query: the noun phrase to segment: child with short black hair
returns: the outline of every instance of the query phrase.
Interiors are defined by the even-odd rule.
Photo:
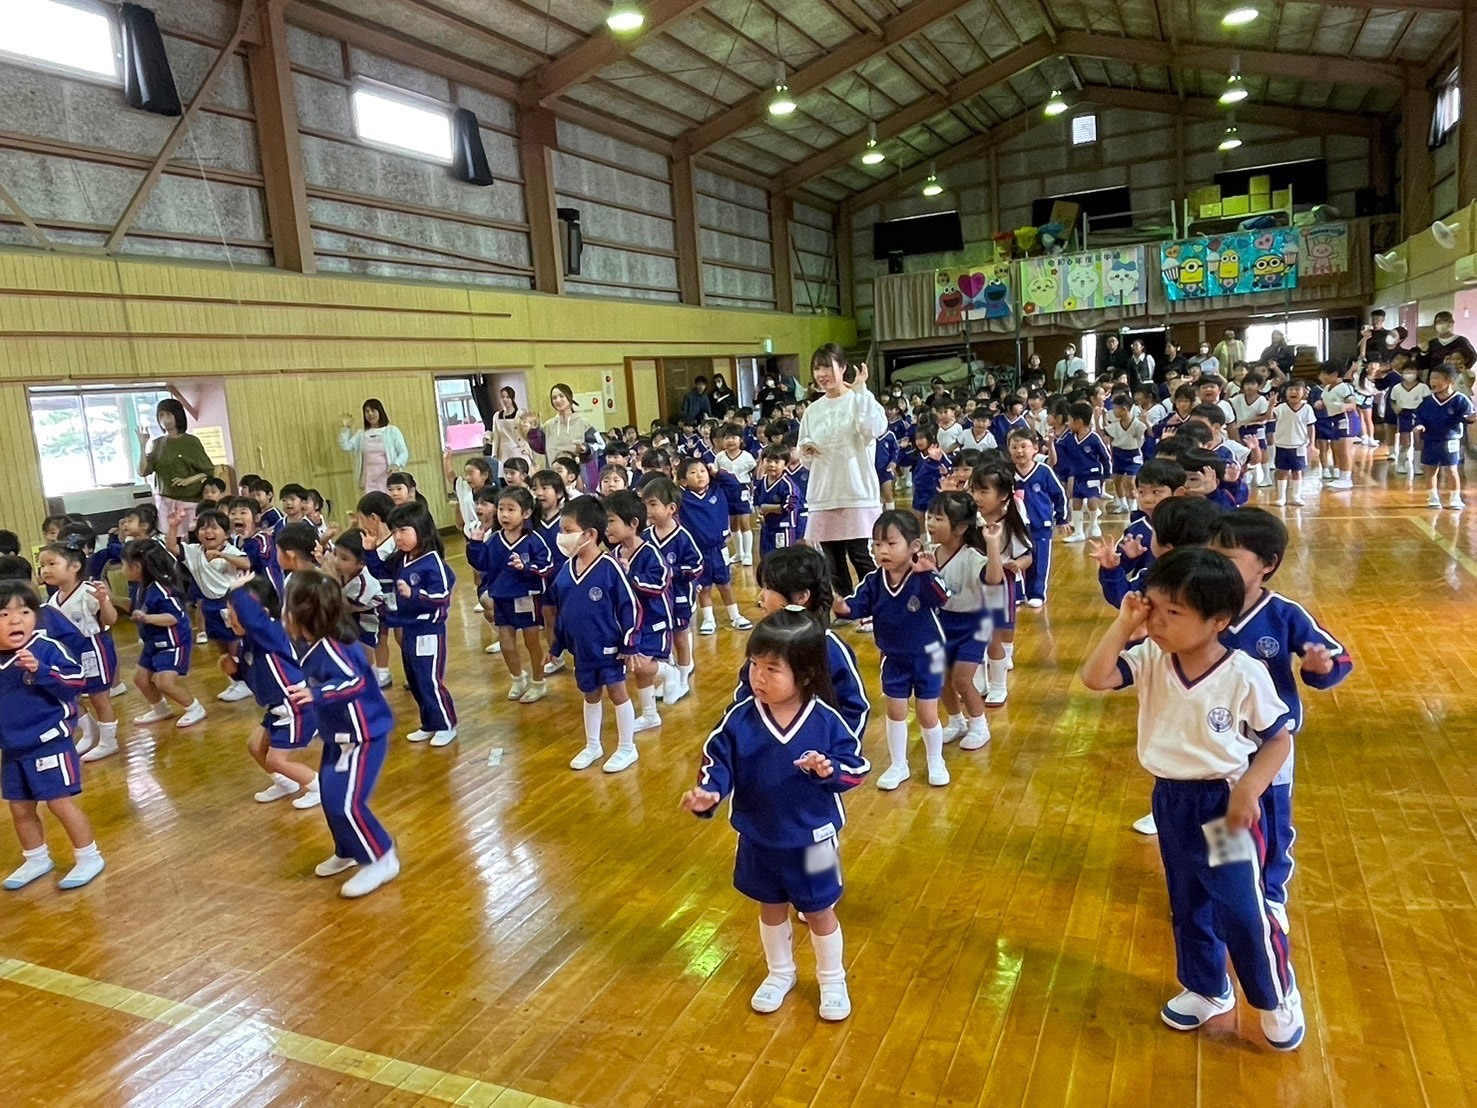
[[[1187,475],[1180,463],[1167,458],[1154,458],[1143,464],[1135,478],[1138,507],[1119,541],[1113,545],[1098,542],[1090,552],[1099,565],[1099,583],[1106,601],[1116,609],[1127,592],[1139,589],[1142,576],[1154,561],[1155,514],[1160,505],[1170,498],[1181,495]]]
[[[1071,404],[1067,412],[1069,433],[1055,442],[1061,472],[1072,479],[1072,530],[1064,542],[1075,543],[1102,536],[1099,520],[1103,496],[1102,483],[1112,470],[1112,458],[1108,447],[1093,428],[1094,413],[1091,405],[1083,400]]]
[[[180,509],[171,513],[166,539],[169,550],[185,564],[201,598],[200,604],[206,642],[215,642],[225,657],[235,656],[240,638],[228,623],[226,613],[228,592],[239,573],[255,568],[246,553],[230,542],[230,520],[217,510],[200,510],[195,518],[195,542],[181,542],[178,532],[188,515]],[[234,677],[216,698],[227,703],[251,697],[252,691],[245,682]]]
[[[1143,449],[1148,427],[1139,417],[1131,395],[1126,392],[1118,392],[1112,398],[1112,413],[1105,420],[1105,428],[1110,448],[1113,500],[1111,511],[1127,513],[1136,510],[1134,495],[1134,478],[1144,461]]]
[[[1311,399],[1317,418],[1317,433],[1322,459],[1322,478],[1328,481],[1330,490],[1352,489],[1351,458],[1354,434],[1350,422],[1358,408],[1353,387],[1344,379],[1342,367],[1332,360],[1323,362],[1319,370],[1320,387]]]
[[[134,719],[134,723],[149,724],[169,719],[173,715],[166,698],[185,708],[175,725],[181,729],[205,720],[206,710],[183,683],[190,666],[191,644],[188,619],[184,610],[178,562],[163,546],[151,539],[129,541],[123,552],[124,573],[130,584],[130,617],[138,628],[141,649],[135,679],[136,686],[150,706],[149,711]]]
[[[508,486],[519,487],[529,486],[530,466],[527,460],[521,457],[513,456],[501,462],[501,474],[503,482]]]
[[[659,475],[646,482],[640,491],[648,525],[644,538],[655,547],[668,568],[673,624],[673,643],[675,662],[659,666],[656,695],[667,704],[675,703],[688,693],[693,669],[691,623],[696,607],[696,583],[702,572],[704,559],[690,532],[677,521],[682,492],[670,479]]]
[[[751,566],[753,561],[752,504],[753,473],[757,465],[755,457],[744,448],[743,429],[736,424],[726,424],[719,427],[714,462],[718,475],[729,474],[733,482],[722,481],[724,495],[728,498],[729,526],[735,540],[737,560],[742,566]]]
[[[39,557],[40,580],[52,591],[41,614],[41,625],[82,667],[85,683],[81,691],[92,713],[79,712],[79,725],[84,741],[78,752],[83,761],[97,761],[118,751],[117,733],[118,721],[111,694],[117,671],[116,649],[111,630],[119,618],[106,583],[83,580],[86,554],[81,542],[74,537],[44,546]],[[47,628],[59,622],[76,633],[64,637]]]
[[[533,704],[547,695],[547,683],[542,672],[544,652],[541,640],[543,621],[541,606],[546,578],[552,573],[553,559],[544,541],[533,526],[534,500],[526,489],[507,487],[497,491],[490,523],[480,522],[467,541],[466,554],[470,565],[479,573],[478,591],[491,602],[494,623],[501,646],[501,654],[512,679],[507,700]],[[493,491],[490,487],[477,493],[483,516]],[[528,669],[523,666],[518,640],[521,632],[528,654]]]
[[[618,492],[627,490],[629,486],[627,469],[623,466],[616,464],[607,464],[600,469],[598,477],[598,495],[603,499],[608,498]]]
[[[637,687],[640,710],[633,729],[636,733],[662,726],[656,707],[656,681],[661,665],[669,665],[672,652],[673,620],[671,606],[671,573],[660,550],[645,539],[646,509],[641,497],[633,491],[622,490],[606,502],[607,517],[606,540],[618,563],[624,570],[635,593],[638,605],[638,625],[633,646],[624,654],[629,672]]]
[[[1464,429],[1477,420],[1477,414],[1470,398],[1455,390],[1455,374],[1446,364],[1431,368],[1428,378],[1432,394],[1422,400],[1416,410],[1414,429],[1422,433],[1421,462],[1431,473],[1427,506],[1440,509],[1440,493],[1443,472],[1449,476],[1451,487],[1447,508],[1458,511],[1464,507],[1461,491],[1462,446]]]
[[[741,614],[731,586],[732,575],[724,557],[726,543],[729,533],[729,507],[726,497],[711,485],[711,470],[698,458],[684,458],[678,465],[684,488],[679,513],[682,522],[697,543],[703,562],[697,582],[701,621],[698,633],[708,635],[716,631],[711,598],[715,586],[725,605],[730,624],[734,630],[749,630],[754,624]]]
[[[546,582],[552,582],[567,561],[558,544],[562,510],[568,501],[562,477],[551,468],[535,472],[528,482],[537,507],[533,520],[535,529],[549,551],[551,560]],[[543,615],[547,649],[546,660],[533,666],[536,673],[540,664],[544,677],[550,676],[565,669],[564,648],[557,633],[557,600],[552,588],[546,588]],[[496,642],[488,648],[488,653],[501,652],[500,643]]]
[[[376,680],[381,689],[393,684],[389,666],[389,643],[392,626],[388,618],[388,611],[392,602],[389,594],[394,589],[398,560],[394,535],[388,522],[395,507],[387,493],[376,490],[364,494],[356,504],[355,518],[363,536],[364,566],[379,586],[381,620],[381,631],[373,648]]]
[[[261,527],[271,532],[274,536],[284,523],[285,517],[281,510],[274,506],[275,489],[272,483],[264,478],[258,477],[252,481],[247,494],[257,503]]]
[[[1306,402],[1307,388],[1302,380],[1292,379],[1285,385],[1283,401],[1274,408],[1272,415],[1272,442],[1276,487],[1276,506],[1283,506],[1289,502],[1295,506],[1303,506],[1302,481],[1310,457],[1316,457],[1317,431],[1317,412]]]
[[[1003,466],[989,466],[976,470],[971,481],[970,494],[981,517],[986,554],[992,564],[998,561],[1001,572],[998,581],[993,570],[985,584],[985,601],[991,616],[991,634],[983,673],[975,672],[975,687],[983,693],[986,707],[996,707],[1006,702],[1008,691],[1007,672],[1012,669],[1018,598],[1022,578],[1035,558],[1029,527],[1014,494],[1014,474]]]
[[[428,742],[434,747],[445,747],[457,738],[456,708],[445,684],[446,662],[446,624],[456,577],[444,559],[444,546],[427,507],[411,501],[394,508],[386,522],[393,535],[396,552],[393,590],[385,591],[386,624],[401,631],[401,655],[407,686],[420,711],[419,727],[406,736],[411,743]]]
[[[944,477],[952,470],[953,466],[934,428],[920,424],[913,434],[914,452],[911,456],[912,488],[912,509],[921,526],[928,505],[940,490]]]
[[[1068,526],[1069,518],[1066,491],[1059,476],[1039,453],[1039,440],[1032,429],[1024,428],[1012,431],[1006,443],[1013,468],[1013,479],[1029,529],[1033,555],[1023,579],[1026,602],[1030,608],[1039,609],[1046,603],[1052,543],[1057,528]]]
[[[368,568],[364,532],[357,528],[351,528],[338,537],[333,548],[332,575],[339,581],[346,601],[359,629],[358,641],[372,664],[380,638],[381,586]]]
[[[761,457],[762,477],[754,486],[754,506],[760,518],[760,561],[775,551],[792,545],[797,535],[797,509],[798,499],[794,484],[786,474],[789,452],[785,446],[769,446],[764,448]],[[884,494],[884,505],[888,504],[888,497]]]

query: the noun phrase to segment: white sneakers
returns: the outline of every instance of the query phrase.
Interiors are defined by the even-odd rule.
[[[1438,509],[1442,507],[1442,504],[1439,492],[1433,489],[1428,493],[1427,506]]]
[[[1132,829],[1141,834],[1148,836],[1153,836],[1157,835],[1157,824],[1151,811],[1150,813],[1134,821],[1132,825]]]
[[[990,741],[991,737],[987,721],[982,717],[978,720],[970,721],[966,732],[959,745],[961,750],[970,751],[982,748]]]
[[[948,744],[962,738],[968,730],[968,721],[964,715],[959,714],[951,717],[949,721],[942,729],[942,743]]]
[[[162,700],[155,704],[144,714],[134,717],[133,723],[146,725],[166,720],[172,717],[173,713],[167,702]]]
[[[928,781],[931,786],[941,787],[949,784],[951,779],[946,765],[940,757],[936,760],[929,760],[927,766]]]
[[[819,984],[820,994],[819,1015],[821,1019],[831,1022],[845,1020],[851,1014],[851,1004],[847,987],[844,981]]]
[[[184,728],[192,726],[206,719],[207,714],[205,708],[199,701],[195,700],[176,721],[176,728]]]
[[[642,715],[636,718],[633,730],[637,733],[661,727],[662,721],[659,715],[654,713],[649,716]]]
[[[127,683],[120,681],[109,690],[109,696],[113,698],[125,695],[128,690]]]
[[[754,1011],[765,1014],[773,1013],[779,1009],[785,998],[794,987],[796,980],[795,974],[779,974],[769,973],[751,997],[751,1007]]]
[[[562,655],[554,658],[544,664],[543,671],[546,677],[559,672],[565,668],[567,664],[565,659]]]
[[[1008,686],[1002,683],[987,685],[984,695],[984,701],[986,705],[991,707],[1000,706],[1006,703],[1008,696]]]
[[[711,635],[716,633],[716,624],[713,618],[710,616],[702,621],[699,627],[699,633],[703,635]]]
[[[570,762],[570,768],[577,771],[587,769],[603,756],[603,746],[597,743],[592,744],[588,743]]]
[[[292,802],[292,808],[299,810],[308,810],[321,806],[322,801],[318,777],[315,775],[312,781]]]
[[[267,788],[256,793],[253,798],[259,803],[269,803],[290,796],[296,795],[300,790],[300,786],[285,775],[273,774],[273,784]]]
[[[1348,477],[1336,477],[1329,485],[1329,489],[1339,491],[1350,490],[1354,487],[1352,479]]]
[[[909,768],[906,763],[893,764],[879,776],[877,784],[879,789],[883,791],[893,791],[911,776]]]
[[[519,698],[519,702],[526,704],[534,703],[546,697],[548,692],[547,682],[543,680],[529,682],[527,688]]]
[[[485,648],[484,653],[490,655],[499,655],[502,651],[501,642],[494,640],[490,645]]]
[[[359,867],[358,871],[345,882],[340,890],[340,896],[351,899],[363,897],[373,892],[399,875],[400,868],[395,849],[392,847],[384,856],[366,866]]]
[[[9,891],[17,891],[54,870],[54,863],[49,854],[46,853],[39,857],[28,858],[4,880],[3,887]]]
[[[198,645],[204,645],[209,642],[208,636],[205,631],[201,631],[196,634],[194,642]]]
[[[507,700],[516,702],[520,700],[527,690],[530,684],[530,680],[528,674],[524,672],[514,679],[507,694]]]
[[[105,865],[104,859],[94,845],[90,850],[90,854],[79,854],[73,867],[58,883],[59,890],[70,890],[83,887],[103,872]]]
[[[438,730],[432,734],[429,741],[429,745],[434,748],[439,748],[447,746],[457,738],[457,731],[455,727],[445,730]]]
[[[1082,543],[1086,541],[1087,536],[1084,529],[1074,528],[1062,541],[1067,544]]]
[[[1450,496],[1447,507],[1452,510],[1462,510],[1464,507],[1464,501],[1459,494],[1454,493]]]
[[[244,682],[237,680],[232,680],[222,692],[217,695],[217,699],[224,702],[234,702],[243,700],[252,696],[251,690]]]
[[[119,748],[115,732],[112,736],[100,738],[96,744],[81,755],[81,761],[88,763],[99,761],[119,752]]]
[[[731,625],[734,630],[749,630],[754,626],[752,621],[741,615],[731,619]]]
[[[619,747],[602,766],[603,771],[607,773],[615,773],[620,772],[634,765],[639,759],[638,752],[634,744],[628,747]]]
[[[433,733],[419,728],[409,733],[406,737],[407,741],[414,743],[420,743],[425,742],[431,739]]]
[[[1279,1051],[1292,1051],[1299,1047],[1305,1036],[1306,1024],[1299,991],[1294,987],[1287,995],[1282,1004],[1273,1010],[1260,1012],[1262,1031],[1270,1046]]]
[[[1187,990],[1182,992],[1167,1002],[1161,1011],[1161,1018],[1172,1029],[1183,1031],[1195,1030],[1211,1019],[1234,1010],[1236,1003],[1235,994],[1227,978],[1222,996],[1212,998]]]
[[[390,672],[388,668],[382,669],[376,667],[375,672],[377,684],[382,689],[391,687],[393,680]]]
[[[1033,597],[1027,599],[1026,603],[1029,608],[1034,609],[1041,609],[1045,603],[1043,599]]]
[[[315,875],[321,878],[326,878],[335,876],[357,866],[358,862],[353,859],[334,855],[317,865],[314,871]]]

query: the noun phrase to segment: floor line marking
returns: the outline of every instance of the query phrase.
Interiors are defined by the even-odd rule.
[[[12,958],[0,958],[0,980],[134,1016],[155,1023],[177,1028],[213,1040],[259,1040],[263,1052],[361,1080],[458,1105],[505,1108],[570,1108],[561,1102],[522,1092],[510,1087],[307,1036],[251,1018],[212,1008],[205,1008]]]
[[[1477,578],[1477,559],[1460,549],[1456,543],[1442,535],[1429,520],[1415,516],[1404,516],[1408,521],[1427,538],[1455,560],[1473,576]]]

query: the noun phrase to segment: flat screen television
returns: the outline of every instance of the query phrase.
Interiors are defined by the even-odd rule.
[[[905,255],[944,253],[961,251],[964,246],[961,221],[957,210],[878,222],[873,225],[873,256],[875,260],[885,260],[891,255],[898,253]]]

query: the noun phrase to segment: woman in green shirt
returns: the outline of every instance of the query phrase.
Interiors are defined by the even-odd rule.
[[[150,431],[144,427],[139,428],[140,453],[138,469],[140,476],[154,476],[160,521],[167,520],[174,509],[183,509],[187,518],[182,530],[193,529],[195,514],[202,496],[203,481],[214,474],[215,469],[198,437],[187,433],[188,418],[182,404],[177,399],[169,398],[158,403],[155,416],[165,435],[150,442]]]

